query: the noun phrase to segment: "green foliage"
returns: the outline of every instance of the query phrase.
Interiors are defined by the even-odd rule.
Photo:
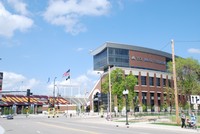
[[[119,106],[119,110],[121,110],[122,109],[124,105],[123,96],[123,90],[128,89],[129,91],[128,97],[128,101],[129,101],[131,105],[130,104],[131,108],[133,104],[133,100],[132,102],[135,93],[134,92],[134,86],[135,86],[137,82],[137,78],[131,73],[127,76],[125,77],[123,70],[119,68],[117,68],[111,72],[111,79],[112,91],[112,95],[116,95],[117,97],[117,102]],[[105,81],[103,81],[102,86],[102,92],[106,94],[109,92],[109,79],[108,74],[105,78]]]
[[[197,60],[190,58],[185,59],[181,58],[177,58],[176,61],[176,68],[177,80],[177,84],[178,88],[182,90],[182,93],[189,95],[194,94],[200,94],[200,64]],[[171,74],[173,70],[172,66],[172,62],[169,62],[168,65],[168,69]]]
[[[190,106],[189,102],[187,102],[183,107],[184,110],[188,110]]]
[[[3,112],[4,116],[5,115],[13,114],[14,112],[12,108],[10,107],[4,107]]]
[[[143,104],[142,106],[143,112],[147,111],[147,106]]]
[[[163,108],[164,110],[168,108],[169,106],[166,101],[163,105]]]

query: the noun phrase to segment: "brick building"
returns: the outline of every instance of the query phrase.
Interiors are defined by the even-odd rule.
[[[173,87],[173,83],[172,76],[167,70],[167,62],[172,61],[172,55],[168,53],[161,51],[153,49],[130,45],[114,43],[107,42],[101,46],[93,51],[92,50],[94,70],[97,71],[104,71],[102,75],[100,80],[99,80],[90,94],[90,107],[91,111],[98,111],[99,107],[99,103],[96,103],[96,97],[98,93],[101,93],[101,83],[105,77],[109,73],[104,69],[112,65],[111,71],[117,68],[121,68],[124,72],[125,76],[131,73],[130,72],[138,78],[138,82],[134,89],[136,93],[139,104],[137,108],[134,109],[137,111],[143,111],[142,108],[143,105],[150,106],[152,111],[159,111],[162,104],[166,101],[170,106],[172,105],[171,96],[167,96],[165,91],[166,87]],[[183,96],[179,95],[179,101],[184,101],[187,99]],[[109,98],[108,96],[103,98]],[[108,107],[108,102],[107,105]],[[112,110],[113,111],[114,107]]]

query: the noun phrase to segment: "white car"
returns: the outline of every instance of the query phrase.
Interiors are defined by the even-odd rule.
[[[6,115],[1,115],[0,117],[2,118],[6,118],[8,116]]]

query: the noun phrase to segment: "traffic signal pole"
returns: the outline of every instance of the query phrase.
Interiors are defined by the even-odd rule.
[[[28,101],[28,105],[30,105],[30,98],[31,92],[30,94],[30,89],[27,89],[27,93]]]

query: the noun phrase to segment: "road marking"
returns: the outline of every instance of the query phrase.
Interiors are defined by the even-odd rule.
[[[0,126],[0,134],[4,134],[5,130]]]
[[[55,125],[42,122],[36,122],[38,123],[46,126],[59,128],[62,129],[70,130],[75,131],[83,132],[89,134],[98,134],[98,133],[91,131],[89,131],[78,129],[66,127]]]
[[[41,132],[40,131],[36,131],[36,133],[40,134]]]

